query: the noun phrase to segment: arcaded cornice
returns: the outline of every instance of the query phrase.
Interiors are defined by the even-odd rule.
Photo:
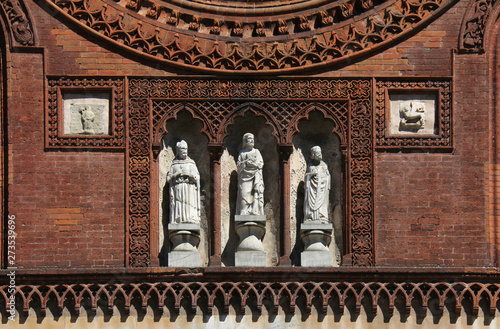
[[[379,308],[386,316],[392,316],[396,308],[399,313],[409,315],[412,310],[425,316],[427,308],[433,306],[442,315],[445,307],[451,308],[458,316],[464,309],[468,316],[476,316],[481,308],[491,316],[495,315],[500,296],[499,269],[443,268],[354,268],[346,267],[326,269],[318,268],[214,268],[180,269],[162,268],[132,269],[128,268],[67,270],[18,270],[16,274],[16,298],[26,317],[31,307],[36,310],[39,318],[44,317],[48,307],[54,315],[61,314],[65,307],[75,316],[80,315],[82,305],[88,314],[96,314],[99,307],[112,314],[117,307],[121,314],[128,314],[132,306],[145,314],[149,307],[158,312],[174,316],[185,306],[189,312],[196,312],[198,308],[205,314],[211,314],[216,306],[220,313],[228,313],[230,308],[236,308],[236,312],[245,312],[246,306],[257,307],[257,313],[265,307],[271,313],[277,313],[281,310],[288,314],[310,312],[313,307],[320,313],[326,313],[330,309],[336,314],[343,315],[345,307],[349,307],[351,312],[360,312],[361,308],[370,305],[368,312],[376,313]],[[0,286],[0,298],[7,305],[9,271],[3,270],[1,277],[4,285]]]

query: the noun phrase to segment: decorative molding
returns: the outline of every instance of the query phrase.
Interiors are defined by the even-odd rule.
[[[49,307],[54,316],[61,315],[65,307],[72,315],[80,316],[82,307],[88,314],[95,315],[99,307],[112,316],[116,307],[122,315],[129,315],[132,307],[136,308],[139,313],[146,314],[150,307],[156,312],[162,314],[167,310],[166,316],[176,318],[182,307],[187,307],[186,311],[193,314],[200,310],[203,314],[212,314],[215,307],[221,307],[218,314],[228,314],[231,308],[235,308],[237,313],[245,313],[245,308],[256,305],[255,312],[260,313],[265,307],[271,315],[281,311],[292,315],[297,313],[297,308],[304,314],[309,314],[314,307],[320,315],[330,311],[341,316],[347,307],[350,313],[359,314],[363,306],[368,306],[366,312],[376,315],[379,309],[383,315],[391,317],[396,309],[401,316],[409,316],[412,311],[421,317],[425,317],[430,306],[436,305],[434,316],[442,317],[446,307],[458,317],[464,309],[467,316],[477,316],[481,307],[490,317],[495,316],[500,296],[500,285],[496,283],[481,282],[439,281],[379,281],[327,281],[315,280],[315,273],[302,273],[297,277],[297,281],[288,280],[266,281],[230,281],[231,273],[216,281],[206,281],[203,275],[191,278],[174,276],[167,281],[152,281],[150,276],[145,281],[122,283],[124,279],[122,275],[107,283],[87,282],[79,282],[64,284],[21,284],[16,286],[16,300],[24,316],[28,316],[30,308],[37,310],[37,317],[44,318]],[[0,287],[0,300],[8,307],[9,284]],[[289,273],[283,276],[289,279]]]
[[[125,145],[124,134],[125,122],[125,116],[124,82],[123,78],[111,77],[94,78],[64,77],[48,77],[47,88],[47,102],[45,120],[45,145],[47,149],[75,148],[124,149]],[[63,94],[67,92],[76,93],[109,93],[110,97],[110,119],[109,134],[103,135],[68,135],[63,133]]]
[[[459,42],[459,51],[466,52],[484,52],[484,39],[486,26],[490,15],[494,7],[497,3],[497,0],[471,0],[463,20],[462,23]]]
[[[341,148],[351,150],[347,158],[346,180],[351,182],[347,186],[358,186],[347,191],[346,197],[350,211],[345,219],[350,252],[355,266],[374,266],[375,262],[373,228],[373,198],[371,193],[373,181],[372,90],[372,79],[350,79],[240,80],[188,79],[144,79],[138,78],[129,80],[129,91],[130,105],[127,153],[128,157],[128,181],[131,186],[152,186],[149,164],[152,155],[151,149],[158,149],[161,138],[166,132],[166,122],[176,118],[178,111],[185,110],[203,124],[202,132],[207,136],[209,144],[221,145],[234,118],[249,111],[265,118],[271,127],[279,145],[291,145],[293,137],[297,132],[299,120],[306,119],[311,111],[317,110],[334,123],[334,129],[341,139]],[[129,223],[127,235],[128,247],[128,265],[134,267],[150,266],[149,204],[151,199],[149,188],[135,189],[129,188],[128,203]],[[142,225],[132,225],[140,220]]]
[[[265,2],[264,7],[252,8],[241,8],[228,2],[223,5],[217,2],[208,4],[195,1],[181,1],[175,5],[169,2],[132,1],[92,0],[42,0],[84,29],[109,42],[115,47],[127,50],[152,60],[208,72],[236,71],[246,74],[277,72],[283,73],[333,65],[367,54],[402,39],[410,33],[424,27],[458,1],[456,0],[343,0],[326,2],[306,1],[288,6],[272,6]],[[245,22],[234,19],[245,15]],[[319,2],[324,5],[317,8]]]
[[[412,149],[440,149],[447,152],[453,148],[452,117],[452,86],[451,79],[425,79],[401,80],[390,78],[385,79],[377,79],[375,84],[376,88],[375,95],[376,93],[375,105],[376,109],[375,116],[375,137],[377,149],[401,149],[405,148]],[[436,94],[436,103],[435,134],[431,135],[419,135],[419,134],[399,136],[391,135],[388,128],[389,120],[389,96],[391,92],[395,93],[420,94],[427,92]]]
[[[14,45],[29,46],[33,46],[35,43],[34,37],[33,28],[30,16],[25,6],[21,0],[0,0],[0,6],[6,19],[6,22],[9,26],[13,37]]]

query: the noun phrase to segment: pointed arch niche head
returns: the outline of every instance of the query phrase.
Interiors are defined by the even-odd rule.
[[[257,142],[258,135],[262,135],[266,141],[272,138],[278,141],[282,140],[280,125],[279,124],[271,113],[269,108],[260,104],[252,102],[248,102],[240,105],[235,108],[231,115],[221,122],[221,130],[218,136],[218,140],[226,145],[232,144],[231,139],[237,134],[241,134],[241,136],[248,132],[253,133]],[[240,129],[246,130],[243,133]]]
[[[171,246],[168,237],[168,227],[170,211],[170,203],[169,186],[165,179],[175,157],[177,143],[182,140],[186,141],[188,148],[188,156],[195,162],[200,175],[200,212],[201,240],[198,248],[200,252],[201,260],[201,266],[207,266],[209,249],[208,244],[208,226],[210,210],[210,186],[211,182],[210,177],[210,162],[207,144],[209,140],[204,132],[204,127],[202,119],[193,114],[194,112],[185,107],[174,110],[175,115],[159,120],[164,129],[160,142],[161,147],[158,156],[159,208],[159,241],[158,245],[160,266],[166,266],[168,261],[167,257]]]

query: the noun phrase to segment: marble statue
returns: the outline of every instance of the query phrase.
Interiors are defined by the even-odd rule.
[[[331,182],[330,174],[326,163],[322,161],[322,156],[321,149],[318,145],[311,148],[311,158],[312,162],[308,166],[305,177],[305,190],[304,213],[304,222],[308,222],[311,221],[328,223],[329,221],[328,211],[329,205],[329,194]]]
[[[81,114],[82,125],[83,127],[83,132],[86,134],[94,134],[94,126],[95,114],[92,110],[90,105],[86,105],[79,109],[79,111]]]
[[[176,157],[173,162],[167,175],[167,181],[170,186],[170,224],[189,223],[200,223],[200,176],[196,165],[194,161],[188,157],[188,145],[184,140],[176,143]]]
[[[262,170],[264,163],[260,151],[254,148],[254,135],[250,133],[246,133],[243,137],[243,148],[239,155],[237,162],[238,180],[238,191],[236,211],[236,215],[264,215],[264,184]]]

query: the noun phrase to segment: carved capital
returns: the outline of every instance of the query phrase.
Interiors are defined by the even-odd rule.
[[[278,149],[280,157],[280,161],[283,162],[288,162],[291,154],[292,154],[293,150],[293,144],[280,144],[279,146],[278,144]]]
[[[223,152],[224,151],[224,147],[223,144],[219,143],[209,143],[208,145],[208,149],[211,161],[219,163]]]

